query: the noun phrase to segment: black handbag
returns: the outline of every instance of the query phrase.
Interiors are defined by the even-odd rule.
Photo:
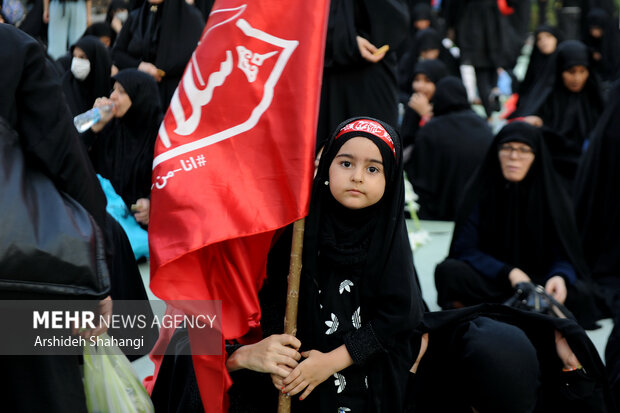
[[[81,205],[66,194],[59,191],[48,176],[27,164],[17,134],[4,119],[0,118],[0,297],[6,299],[55,299],[64,298],[87,299],[99,299],[106,296],[110,288],[105,256],[103,235],[92,217]]]
[[[507,300],[504,305],[524,310],[532,311],[543,314],[549,315],[554,317],[576,319],[573,315],[565,306],[561,304],[551,296],[545,292],[544,286],[536,285],[531,282],[522,282],[515,285],[516,290],[514,296]]]

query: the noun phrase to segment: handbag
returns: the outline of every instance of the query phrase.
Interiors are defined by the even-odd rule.
[[[532,311],[542,314],[544,314],[559,318],[565,318],[576,319],[573,315],[565,306],[561,304],[551,296],[545,292],[544,286],[536,285],[531,282],[522,282],[515,285],[516,293],[503,304],[505,305],[523,310]]]
[[[17,134],[4,119],[0,119],[0,297],[6,299],[35,299],[50,298],[99,299],[107,295],[110,287],[105,255],[103,235],[92,217],[81,205],[66,194],[59,191],[49,177],[26,162]]]

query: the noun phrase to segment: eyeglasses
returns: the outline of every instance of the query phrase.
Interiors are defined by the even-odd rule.
[[[530,147],[526,146],[515,147],[508,144],[504,144],[499,147],[499,152],[500,156],[509,157],[511,156],[513,152],[516,152],[518,158],[527,158],[534,154],[534,151]]]

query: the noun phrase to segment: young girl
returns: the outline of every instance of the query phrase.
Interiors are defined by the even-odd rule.
[[[291,396],[298,395],[301,401],[296,409],[315,412],[360,411],[384,412],[401,411],[409,371],[415,360],[409,341],[411,333],[422,318],[423,308],[403,213],[404,197],[402,166],[402,148],[396,131],[385,123],[371,118],[353,118],[341,124],[326,145],[315,178],[310,211],[306,221],[300,309],[299,334],[305,359],[284,379],[274,376],[274,383]]]

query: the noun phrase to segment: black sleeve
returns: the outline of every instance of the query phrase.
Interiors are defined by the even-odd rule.
[[[140,59],[135,58],[129,54],[128,49],[129,44],[132,38],[135,14],[131,13],[118,36],[112,50],[112,56],[113,62],[120,70],[128,68],[137,68],[141,62]]]
[[[82,205],[93,217],[102,229],[105,225],[106,215],[105,211],[106,201],[84,146],[79,139],[57,78],[50,72],[46,63],[43,51],[37,42],[29,38],[15,46],[22,51],[16,51],[16,56],[23,55],[23,65],[15,96],[17,119],[15,127],[20,137],[25,154],[33,166],[41,168],[55,183],[58,188],[69,195]]]

